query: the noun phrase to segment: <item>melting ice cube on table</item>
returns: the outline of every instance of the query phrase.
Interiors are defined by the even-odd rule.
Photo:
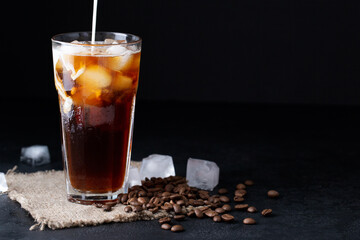
[[[140,175],[141,179],[145,179],[145,177],[149,178],[154,177],[162,177],[162,178],[170,176],[175,176],[175,170],[172,157],[167,155],[153,154],[143,159],[140,171]]]
[[[32,145],[34,146],[27,147],[23,147],[21,150],[20,162],[22,162],[28,164],[32,166],[38,166],[50,163],[50,155],[48,147],[45,145]]]
[[[132,166],[130,166],[128,177],[127,184],[128,188],[129,188],[136,185],[141,185],[141,180],[139,171],[138,167]]]
[[[205,160],[189,158],[187,163],[186,178],[188,181],[188,185],[194,187],[195,187],[206,190],[213,190],[214,187],[218,184],[219,180],[219,172],[220,172],[219,168],[215,162]]]
[[[7,183],[6,182],[5,175],[4,173],[0,173],[0,193],[2,192],[6,192],[8,189]]]

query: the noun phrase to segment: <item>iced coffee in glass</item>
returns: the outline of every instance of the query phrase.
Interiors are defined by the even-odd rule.
[[[90,42],[91,32],[78,32],[55,35],[52,39],[52,43],[55,85],[58,93],[61,116],[62,138],[62,147],[68,200],[84,204],[90,204],[97,202],[116,201],[118,194],[126,191],[125,186],[130,160],[135,102],[138,83],[141,46],[141,39],[136,35],[110,32],[96,32],[95,42]]]

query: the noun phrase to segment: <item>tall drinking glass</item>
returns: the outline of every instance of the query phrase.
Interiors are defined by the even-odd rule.
[[[55,85],[58,93],[61,116],[62,138],[62,146],[67,195],[69,200],[75,202],[83,204],[90,204],[98,202],[116,201],[118,194],[124,192],[130,161],[135,102],[138,83],[141,47],[141,38],[131,34],[108,32],[97,32],[95,37],[96,43],[90,44],[91,32],[75,32],[56,35],[52,39],[52,45]]]

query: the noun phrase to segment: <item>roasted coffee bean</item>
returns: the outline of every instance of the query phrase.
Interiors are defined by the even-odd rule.
[[[222,207],[226,212],[231,211],[232,208],[231,207],[229,204],[224,204]]]
[[[168,202],[165,202],[164,205],[160,206],[161,208],[162,209],[166,211],[171,211],[173,209],[173,205]]]
[[[181,195],[179,194],[172,194],[170,197],[171,200],[177,200],[181,199]]]
[[[103,207],[104,211],[108,212],[112,211],[112,206],[110,205],[105,205],[107,204],[103,205]]]
[[[225,188],[220,188],[218,191],[219,194],[224,194],[228,193],[228,190]]]
[[[213,217],[213,221],[216,222],[221,222],[222,219],[221,216],[217,215]]]
[[[133,206],[134,213],[135,212],[141,212],[143,210],[142,206],[137,205]]]
[[[260,213],[264,216],[270,216],[272,213],[272,209],[265,209]]]
[[[165,230],[167,230],[171,229],[171,225],[167,223],[165,223],[161,225],[161,228]]]
[[[174,232],[179,232],[184,231],[184,229],[182,225],[175,225],[171,227],[171,231]]]
[[[209,207],[207,206],[204,206],[197,208],[203,212],[209,209]]]
[[[195,216],[195,212],[196,211],[192,210],[188,212],[187,215],[189,217],[195,217],[196,215]]]
[[[279,192],[275,190],[269,190],[267,193],[268,197],[273,198],[278,198],[279,196]]]
[[[137,200],[138,202],[142,204],[147,203],[148,203],[149,200],[148,197],[139,197]]]
[[[246,195],[247,191],[243,189],[240,189],[236,190],[234,194],[236,195],[234,196],[238,196],[242,197]]]
[[[148,192],[147,195],[147,197],[151,198],[151,196],[152,198],[154,194],[152,192]]]
[[[161,199],[157,197],[155,198],[154,198],[153,202],[155,205],[159,205],[161,201]]]
[[[144,191],[142,190],[138,192],[138,197],[146,197],[147,195],[148,194]]]
[[[252,206],[251,206],[250,207],[249,206],[247,210],[249,213],[253,213],[257,212],[257,211],[256,207]]]
[[[216,208],[215,211],[216,212],[220,214],[224,213],[226,211],[222,208]]]
[[[132,212],[132,208],[130,206],[126,206],[124,209],[124,211],[128,213],[131,212]]]
[[[238,204],[233,207],[237,210],[245,210],[249,207],[248,204]]]
[[[230,201],[229,197],[225,196],[220,196],[219,198],[221,202],[226,203],[230,202]]]
[[[220,203],[220,198],[219,197],[215,197],[213,200],[213,203],[217,204],[215,203]]]
[[[171,195],[171,193],[166,191],[167,192],[164,192],[160,195],[163,197],[170,197]]]
[[[179,194],[182,195],[185,193],[186,189],[185,187],[181,187],[179,190]]]
[[[136,195],[137,195],[135,191],[130,191],[128,194],[128,199],[130,199],[136,197]]]
[[[256,223],[256,221],[252,218],[245,218],[243,221],[244,224],[248,225],[252,225]]]
[[[169,202],[170,200],[170,198],[168,197],[161,197],[161,200],[165,202]],[[171,199],[171,201],[172,201],[172,200]]]
[[[237,184],[236,189],[246,189],[246,185],[242,183],[238,183],[240,184]]]
[[[167,184],[164,188],[166,192],[172,192],[174,188],[174,185],[170,184]]]
[[[180,205],[176,204],[174,204],[173,207],[175,214],[179,214],[182,213],[182,207]]]
[[[171,218],[169,217],[164,217],[162,218],[161,218],[157,221],[161,224],[166,223],[170,223],[171,222]]]
[[[200,206],[204,205],[204,201],[201,199],[193,201],[193,204],[192,205],[196,206]]]
[[[181,206],[185,205],[185,201],[181,199],[181,200],[176,201],[176,205],[177,204]]]
[[[234,199],[235,202],[243,202],[244,200],[244,198],[239,196],[235,196]]]
[[[155,206],[155,204],[151,203],[147,203],[146,206],[148,208],[154,208]]]
[[[149,187],[148,192],[154,192],[152,193],[156,192],[159,192],[164,190],[160,187],[156,187],[154,188],[150,188]]]
[[[196,198],[196,194],[190,193],[188,194],[187,195],[188,199],[192,199]]]
[[[203,212],[199,209],[195,209],[195,214],[197,218],[203,218]]]
[[[205,211],[204,214],[209,217],[211,218],[217,215],[218,215],[218,213],[210,209],[209,209]]]
[[[229,214],[224,214],[222,215],[221,216],[222,220],[226,222],[230,222],[234,220],[234,216],[233,216]]]
[[[127,202],[128,198],[128,196],[129,195],[126,194],[122,195],[122,196],[120,200],[122,204],[123,202],[123,204]]]
[[[245,185],[250,186],[254,185],[254,182],[251,180],[246,180],[244,183]]]
[[[153,213],[153,214],[157,212],[158,212],[159,208],[160,207],[153,207],[155,208],[150,208],[149,211]]]
[[[185,219],[185,215],[175,215],[173,218],[176,220],[184,220]]]

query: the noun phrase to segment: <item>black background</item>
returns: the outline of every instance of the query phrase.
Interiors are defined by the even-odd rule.
[[[127,32],[139,35],[143,38],[143,46],[138,100],[218,101],[248,103],[313,104],[332,104],[349,105],[360,104],[359,57],[360,1],[328,0],[314,0],[294,1],[290,0],[256,1],[216,1],[212,0],[182,1],[147,1],[137,0],[131,1],[99,0],[97,30]],[[1,42],[5,65],[1,82],[1,98],[57,98],[53,80],[50,38],[57,33],[91,30],[92,0],[83,1],[63,0],[38,2],[30,1],[7,1],[2,4],[2,17]]]

